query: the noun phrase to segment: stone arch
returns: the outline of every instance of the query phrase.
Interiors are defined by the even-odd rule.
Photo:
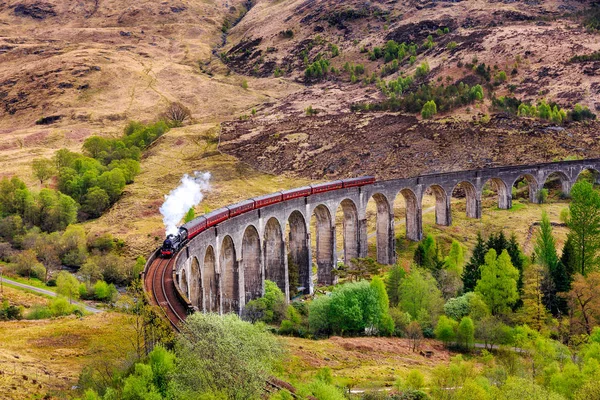
[[[316,235],[315,241],[316,247],[314,254],[317,266],[318,285],[330,285],[334,283],[334,274],[333,274],[335,258],[335,228],[331,213],[325,205],[320,204],[312,211],[316,221],[315,231]]]
[[[383,264],[389,264],[393,263],[393,243],[394,239],[392,226],[393,216],[390,208],[390,204],[386,196],[380,193],[377,193],[372,195],[369,201],[372,199],[375,203],[376,207],[375,230],[376,242],[376,258],[378,263]]]
[[[203,266],[203,282],[204,304],[204,312],[219,312],[219,292],[218,277],[216,271],[216,260],[214,248],[212,246],[208,246],[205,254]]]
[[[342,209],[343,217],[342,223],[344,264],[349,264],[353,258],[359,258],[359,221],[357,208],[354,202],[349,199],[343,199],[339,206]]]
[[[512,196],[512,188],[520,181],[524,179],[527,183],[528,187],[528,198],[531,203],[537,203],[537,194],[539,186],[537,180],[534,176],[530,174],[525,173],[518,176],[513,182],[510,188],[511,192],[511,198]]]
[[[188,281],[185,268],[181,270],[180,287],[187,299],[188,298],[189,300],[189,288]]]
[[[457,184],[452,190],[451,197],[457,197],[457,191],[461,191],[464,195],[465,201],[465,210],[467,218],[481,218],[481,206],[480,201],[478,198],[477,191],[472,183],[468,181],[462,181]]]
[[[585,177],[586,174],[591,173],[590,177],[592,181],[591,184],[596,185],[600,184],[600,171],[597,169],[592,167],[586,166],[584,166],[577,174],[577,175],[572,183],[573,184],[583,177]]]
[[[265,278],[276,283],[283,293],[287,293],[287,273],[285,263],[285,252],[283,234],[280,223],[276,218],[272,217],[267,222],[265,226],[264,238],[263,247],[264,245],[265,268]]]
[[[508,186],[505,181],[500,178],[491,178],[484,182],[484,188],[489,182],[492,188],[497,192],[498,209],[510,209],[512,205],[512,196],[509,190]]]
[[[246,303],[254,299],[261,297],[263,293],[263,275],[261,269],[261,252],[260,237],[257,230],[254,226],[250,225],[245,229],[242,241],[241,260],[244,279],[244,290]]]
[[[289,230],[288,243],[288,277],[290,298],[294,296],[298,291],[305,294],[310,294],[311,266],[309,258],[307,227],[305,219],[301,212],[295,210],[290,215],[288,219]]]
[[[239,293],[239,269],[237,263],[236,251],[233,239],[229,236],[224,236],[221,246],[219,259],[220,273],[222,277],[222,288],[221,292],[222,310],[224,313],[233,312],[239,312],[240,303],[239,302],[240,298]]]
[[[445,189],[438,185],[434,184],[426,188],[432,192],[435,198],[435,219],[437,225],[450,226],[451,224],[451,218],[449,198],[447,194]]]
[[[189,282],[189,294],[188,298],[193,306],[199,308],[197,309],[202,310],[202,278],[200,270],[200,265],[197,257],[193,255],[191,263]]]
[[[403,188],[398,193],[393,203],[397,202],[398,197],[402,197],[404,199],[405,207],[405,228],[406,238],[412,241],[420,241],[422,238],[422,220],[421,209],[420,209],[416,194],[409,188]]]
[[[570,194],[571,183],[570,179],[564,172],[560,171],[552,171],[545,176],[540,184],[540,189],[544,188],[547,189],[555,189],[553,184],[557,179],[560,187],[560,191],[566,195]]]

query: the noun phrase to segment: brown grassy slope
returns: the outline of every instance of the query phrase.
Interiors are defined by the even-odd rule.
[[[485,87],[486,99],[480,103],[460,108],[449,113],[454,118],[470,120],[474,114],[492,113],[491,89],[495,96],[512,95],[531,102],[544,98],[568,109],[578,102],[600,111],[600,63],[568,63],[571,57],[578,54],[587,54],[600,49],[599,34],[585,31],[573,14],[589,6],[589,2],[490,2],[486,1],[365,3],[357,1],[336,2],[323,0],[307,2],[297,0],[292,2],[259,1],[232,31],[227,49],[228,65],[240,72],[261,76],[272,75],[277,67],[284,72],[286,78],[302,82],[305,67],[302,51],[307,50],[309,63],[320,53],[339,69],[347,62],[364,64],[368,74],[375,72],[379,76],[384,60],[370,61],[362,50],[384,45],[387,40],[421,43],[432,33],[436,46],[419,54],[415,65],[401,64],[400,71],[382,79],[395,79],[400,73],[413,74],[417,64],[427,60],[432,70],[424,80],[432,83],[464,81],[473,84],[486,82],[463,64],[472,63],[474,59],[492,67],[491,75],[503,69],[509,76],[506,82],[494,87]],[[545,130],[537,123],[514,121],[484,125],[452,121],[439,124],[422,124],[419,118],[374,114],[348,114],[352,103],[378,101],[384,98],[374,84],[349,83],[349,74],[342,72],[324,82],[313,83],[276,103],[266,104],[259,109],[259,120],[228,123],[223,149],[261,169],[298,172],[305,176],[322,177],[350,176],[362,173],[375,173],[380,177],[403,176],[426,172],[551,160],[569,155],[596,156],[597,125],[568,127],[566,131]],[[309,104],[321,114],[316,118],[302,118]],[[341,54],[331,58],[330,44],[338,45]],[[436,29],[449,26],[450,34],[436,36]],[[288,29],[294,32],[292,39],[280,33]],[[451,51],[445,47],[452,41],[458,46]],[[350,9],[355,17],[348,17]]]
[[[422,44],[429,34],[433,35],[436,46],[419,54],[415,65],[403,64],[402,72],[413,73],[418,63],[427,60],[432,70],[429,80],[450,76],[454,81],[472,73],[456,67],[458,61],[471,62],[473,58],[507,72],[510,78],[508,83],[517,85],[515,93],[520,99],[534,101],[542,96],[569,107],[578,102],[594,107],[600,105],[597,96],[600,92],[600,66],[593,64],[570,64],[566,62],[574,55],[591,53],[600,49],[600,43],[597,34],[586,32],[572,14],[589,6],[590,2],[559,1],[503,3],[478,0],[457,2],[372,2],[348,1],[340,2],[328,0],[277,2],[260,0],[232,31],[226,48],[230,66],[238,71],[253,75],[268,76],[278,67],[290,78],[303,79],[304,64],[302,51],[306,50],[311,63],[320,52],[326,59],[331,57],[330,44],[338,45],[341,54],[331,59],[332,65],[340,69],[345,62],[365,64],[367,72],[380,72],[383,60],[369,61],[366,53],[361,53],[361,48],[369,50],[392,39],[401,42]],[[436,29],[450,27],[450,33],[440,37],[436,35]],[[446,45],[453,41],[457,43],[455,50],[447,50]],[[350,101],[346,95],[335,92],[335,97]],[[507,94],[506,85],[502,85],[497,94]],[[287,30],[294,31],[290,39],[281,33]],[[510,73],[514,67],[519,73],[511,77]],[[348,77],[343,75],[337,80],[348,81]],[[317,104],[320,96],[313,96]]]
[[[489,122],[472,122],[450,119],[432,122],[418,121],[414,116],[368,113],[353,114],[294,117],[274,122],[254,121],[226,124],[223,130],[222,149],[262,169],[279,173],[294,172],[299,175],[315,178],[324,176],[329,179],[373,173],[380,179],[414,176],[423,173],[470,169],[493,166],[525,164],[564,158],[570,154],[588,158],[600,156],[600,149],[597,139],[600,134],[600,123],[575,123],[559,128],[528,119],[509,118],[498,115]]]
[[[82,141],[91,134],[119,134],[128,119],[154,120],[170,101],[181,101],[191,109],[195,119],[203,121],[217,121],[235,116],[268,98],[262,91],[264,83],[250,79],[250,90],[241,89],[241,77],[219,75],[219,66],[210,64],[213,48],[221,44],[221,23],[239,7],[239,1],[143,1],[134,3],[115,0],[98,2],[17,0],[1,3],[0,11],[0,167],[4,176],[13,174],[28,175],[30,170],[23,168],[34,156],[50,156],[56,149],[63,147],[79,150]],[[62,116],[59,121],[50,125],[35,125],[37,119],[53,115]],[[288,85],[280,85],[276,93],[285,92]]]
[[[67,317],[51,320],[29,321],[12,321],[0,323],[0,334],[4,340],[0,350],[0,391],[2,399],[49,398],[66,398],[54,395],[60,392],[64,393],[76,385],[82,368],[93,362],[106,363],[105,368],[126,367],[128,358],[134,349],[126,336],[131,335],[132,328],[125,315],[117,313],[102,313],[81,318]]]

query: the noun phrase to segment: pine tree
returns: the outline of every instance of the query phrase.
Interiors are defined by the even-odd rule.
[[[562,254],[560,260],[565,270],[565,272],[569,278],[569,282],[572,282],[576,269],[575,260],[575,251],[572,239],[569,236],[563,246]]]
[[[542,266],[542,280],[541,284],[542,298],[543,303],[553,316],[557,316],[564,315],[568,310],[566,300],[557,294],[570,291],[570,279],[566,271],[564,264],[559,260],[556,249],[556,245],[548,215],[543,211],[539,231],[536,240],[534,251],[536,262]]]
[[[507,245],[506,249],[510,257],[512,265],[519,271],[519,276],[517,280],[517,288],[519,293],[521,294],[523,290],[523,282],[524,262],[523,255],[519,247],[516,237],[513,232]],[[521,300],[519,299],[515,305],[517,308],[521,306]]]
[[[478,280],[480,279],[481,275],[479,267],[485,263],[485,255],[488,249],[482,237],[480,232],[477,233],[477,241],[468,264],[465,267],[462,275],[463,283],[463,292],[469,292],[474,290]]]
[[[523,306],[522,310],[525,323],[530,327],[539,331],[541,330],[544,325],[547,318],[548,314],[543,301],[544,295],[542,291],[542,284],[544,277],[544,267],[534,264],[527,270],[523,296]]]
[[[543,210],[539,229],[534,250],[536,257],[536,261],[542,266],[547,268],[551,271],[558,263],[558,258],[555,240],[552,233],[552,227],[547,213]]]
[[[504,249],[508,249],[509,243],[505,236],[503,231],[496,234],[492,233],[489,237],[487,241],[487,248],[495,250],[497,254],[500,254]]]

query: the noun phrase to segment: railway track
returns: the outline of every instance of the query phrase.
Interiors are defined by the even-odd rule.
[[[174,259],[163,259],[157,257],[152,263],[147,271],[144,285],[146,290],[151,296],[151,301],[160,307],[174,329],[179,332],[181,323],[185,320],[187,313],[186,307],[182,304],[177,295],[175,286],[172,275]]]

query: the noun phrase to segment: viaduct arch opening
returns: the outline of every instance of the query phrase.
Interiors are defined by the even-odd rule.
[[[265,268],[265,278],[276,283],[283,293],[287,293],[287,277],[284,243],[282,230],[279,221],[273,217],[268,220],[265,227],[264,240]]]
[[[459,211],[459,210],[465,213],[468,218],[481,218],[481,202],[478,197],[477,191],[474,185],[468,181],[462,181],[455,186],[452,190],[451,199],[461,199],[459,203],[451,204],[451,212]],[[462,200],[464,198],[464,204]]]
[[[513,192],[515,193],[517,198],[521,198],[528,199],[532,203],[537,203],[538,201],[537,195],[539,186],[537,180],[533,175],[529,174],[522,174],[512,183],[511,187],[511,197],[515,197],[515,196],[512,196]]]
[[[203,299],[202,292],[202,279],[200,269],[200,265],[198,259],[194,256],[192,259],[190,270],[189,285],[189,294],[188,298],[193,306],[197,307],[200,310],[202,310],[202,303]]]
[[[368,256],[376,259],[379,264],[387,264],[394,263],[392,259],[394,238],[393,229],[393,214],[391,210],[390,204],[386,196],[380,193],[373,194],[367,203],[366,214],[367,230]],[[370,244],[375,242],[375,248]]]
[[[447,226],[451,225],[451,221],[450,204],[448,196],[444,188],[438,185],[433,184],[424,192],[426,193],[430,191],[435,197],[435,223],[438,225]]]
[[[212,246],[209,246],[206,251],[203,266],[203,281],[204,305],[203,310],[209,312],[219,312],[219,305],[218,282],[216,270],[216,259],[214,250]]]
[[[288,273],[289,291],[290,299],[299,293],[306,294],[310,294],[311,264],[311,260],[309,260],[309,247],[306,222],[302,213],[296,210],[291,213],[287,221],[288,231]]]
[[[511,198],[512,200],[511,194],[507,185],[502,179],[498,178],[490,178],[484,183],[482,191],[482,196],[486,197],[490,195],[497,195],[497,205],[499,209],[507,209],[511,208],[512,203]]]
[[[341,228],[343,239],[343,260],[344,264],[349,265],[352,259],[359,257],[359,221],[357,208],[354,202],[349,199],[344,199],[340,204],[337,211],[341,210],[341,217],[339,219],[339,213],[336,217],[336,229],[339,225],[339,221],[341,218]]]
[[[400,219],[393,225],[404,226],[406,239],[413,241],[420,241],[422,238],[422,214],[420,204],[415,193],[410,188],[404,188],[399,191],[394,200],[394,216]],[[402,203],[404,203],[404,208],[402,208]]]
[[[334,276],[333,272],[336,255],[335,248],[335,228],[330,211],[326,206],[320,204],[315,208],[311,217],[311,224],[314,228],[315,233],[314,248],[313,254],[317,265],[317,280],[319,285],[330,285],[334,283]]]
[[[243,273],[244,290],[246,303],[262,296],[263,288],[263,283],[261,267],[261,252],[260,237],[257,230],[254,226],[250,225],[245,230],[242,240],[241,265]]]
[[[222,242],[221,247],[219,263],[222,277],[222,289],[221,293],[222,301],[222,313],[235,312],[239,312],[240,308],[239,283],[239,269],[237,263],[236,252],[233,240],[230,236],[225,236]]]

